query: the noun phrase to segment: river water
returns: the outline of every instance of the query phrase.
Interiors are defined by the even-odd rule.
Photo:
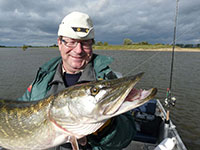
[[[176,106],[170,109],[170,116],[186,146],[190,150],[199,150],[200,144],[200,127],[199,123],[200,119],[200,58],[200,52],[175,52],[175,56],[172,87],[172,95],[176,97]],[[35,77],[38,67],[50,59],[56,56],[59,56],[59,51],[56,49],[29,48],[25,52],[18,48],[0,48],[0,97],[6,99],[15,99],[21,96],[25,90]],[[95,53],[112,56],[115,60],[111,67],[114,70],[120,72],[124,75],[129,75],[141,72],[145,72],[144,76],[141,81],[137,85],[138,87],[147,89],[151,87],[158,87],[158,93],[156,97],[163,103],[166,96],[166,91],[169,86],[171,58],[171,52],[154,52],[132,51],[114,51],[96,50]]]

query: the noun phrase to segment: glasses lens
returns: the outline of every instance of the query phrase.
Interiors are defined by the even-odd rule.
[[[75,41],[69,42],[62,39],[62,41],[66,47],[71,48],[75,48],[77,46],[77,42]]]
[[[69,41],[62,40],[63,43],[64,41],[64,45],[69,48],[75,48],[78,44],[80,42],[83,48],[90,48],[92,45],[92,40],[76,41],[72,41],[68,42]]]
[[[73,48],[77,46],[77,42],[76,41],[74,42],[67,42],[67,44],[66,45],[71,48]]]
[[[90,48],[92,44],[92,40],[88,40],[86,41],[82,41],[81,43],[84,48]]]

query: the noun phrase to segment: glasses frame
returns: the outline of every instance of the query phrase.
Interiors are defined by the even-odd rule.
[[[90,40],[76,40],[73,42],[67,42],[66,40],[62,39],[60,39],[64,44],[67,48],[74,49],[76,46],[77,48],[78,43],[80,43],[82,47],[82,48],[87,49],[91,48],[93,44],[94,43],[92,39]],[[89,42],[90,41],[92,42]]]

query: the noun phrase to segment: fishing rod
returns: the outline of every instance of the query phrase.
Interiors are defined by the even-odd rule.
[[[176,9],[175,13],[174,26],[173,41],[171,61],[171,66],[170,77],[169,88],[167,90],[167,95],[165,101],[165,105],[169,107],[171,106],[175,106],[176,98],[174,97],[172,97],[172,88],[173,76],[174,60],[174,55],[176,43],[176,31],[177,25],[178,9],[178,4],[179,0],[176,0]]]
[[[173,37],[172,48],[171,64],[170,78],[169,87],[168,89],[167,87],[167,94],[165,100],[165,107],[166,105],[169,109],[170,107],[171,106],[175,106],[176,98],[174,97],[172,97],[172,88],[173,76],[174,60],[174,55],[176,43],[176,29],[177,25],[178,11],[178,6],[179,0],[176,0],[176,8],[175,12],[174,27]],[[154,57],[161,53],[161,51],[153,55],[142,63],[136,67],[132,70],[131,71],[131,72],[134,71],[141,66],[150,60]],[[167,120],[169,120],[169,112],[167,112]],[[127,72],[126,76],[128,74]]]
[[[170,127],[170,116],[169,118],[170,113],[169,110],[170,106],[175,106],[176,98],[174,97],[172,97],[172,89],[173,75],[174,59],[174,54],[176,42],[176,28],[177,24],[178,10],[178,4],[179,0],[176,0],[176,7],[175,16],[174,27],[173,42],[172,52],[171,63],[170,79],[169,88],[167,90],[167,95],[165,101],[165,106],[169,107],[168,108],[166,114],[165,124],[164,126],[165,130],[164,135],[165,138],[168,137],[168,131]]]

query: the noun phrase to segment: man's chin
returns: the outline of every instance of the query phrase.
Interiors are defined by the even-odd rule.
[[[79,65],[74,65],[73,64],[72,69],[74,72],[78,72],[84,69],[85,67],[86,66],[81,64]]]

